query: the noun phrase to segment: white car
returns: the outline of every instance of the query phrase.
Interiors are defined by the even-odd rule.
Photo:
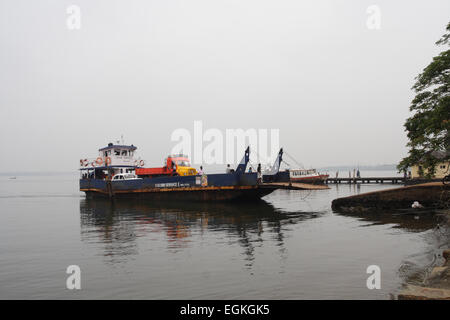
[[[138,180],[142,178],[138,178],[135,174],[129,173],[119,173],[121,174],[116,174],[112,179],[112,181],[129,180]]]

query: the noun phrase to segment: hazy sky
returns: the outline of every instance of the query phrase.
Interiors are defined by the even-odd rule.
[[[175,143],[170,141],[171,133],[178,128],[193,130],[194,120],[202,120],[204,129],[251,128],[280,128],[280,144],[305,165],[319,167],[328,165],[397,163],[406,153],[403,123],[408,116],[414,78],[442,48],[435,46],[450,19],[450,1],[392,1],[207,0],[114,1],[110,0],[36,1],[0,0],[0,63],[1,171],[77,170],[80,158],[97,156],[97,149],[124,135],[126,142],[138,146],[140,154],[150,164],[159,165]],[[380,30],[371,30],[366,27],[367,7],[377,4],[381,10]],[[81,10],[81,30],[67,29],[67,8],[76,4]]]

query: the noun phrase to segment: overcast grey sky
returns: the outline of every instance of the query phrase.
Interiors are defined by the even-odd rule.
[[[202,120],[205,129],[212,128],[280,128],[280,145],[305,165],[319,167],[328,165],[397,163],[406,153],[406,137],[403,126],[413,94],[411,88],[415,77],[441,49],[435,45],[450,19],[450,0],[414,1],[346,1],[250,0],[120,1],[104,0],[42,1],[0,0],[0,63],[1,171],[77,170],[80,157],[96,156],[98,148],[124,135],[126,142],[135,144],[148,164],[159,165],[175,143],[170,141],[171,132],[179,127],[193,130],[194,120]],[[68,30],[66,23],[68,6],[74,4],[81,8],[81,30]],[[369,30],[366,25],[368,6],[376,4],[381,10],[381,30]]]

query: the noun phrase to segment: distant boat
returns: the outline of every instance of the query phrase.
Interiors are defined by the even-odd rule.
[[[316,169],[291,169],[289,170],[290,176],[290,181],[309,183],[324,183],[325,181],[329,176],[330,175],[325,174],[321,174],[316,171]]]
[[[9,178],[11,180],[13,180],[18,179],[14,176]]]

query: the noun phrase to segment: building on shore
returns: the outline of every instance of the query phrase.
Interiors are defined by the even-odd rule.
[[[443,160],[436,164],[435,168],[435,172],[432,178],[437,179],[441,179],[450,174],[450,170],[449,165],[450,165],[450,161],[443,159],[448,159],[449,152],[443,151],[435,151],[431,154],[438,159]],[[413,179],[422,178],[426,176],[428,170],[424,169],[420,163],[411,167],[411,178]]]

